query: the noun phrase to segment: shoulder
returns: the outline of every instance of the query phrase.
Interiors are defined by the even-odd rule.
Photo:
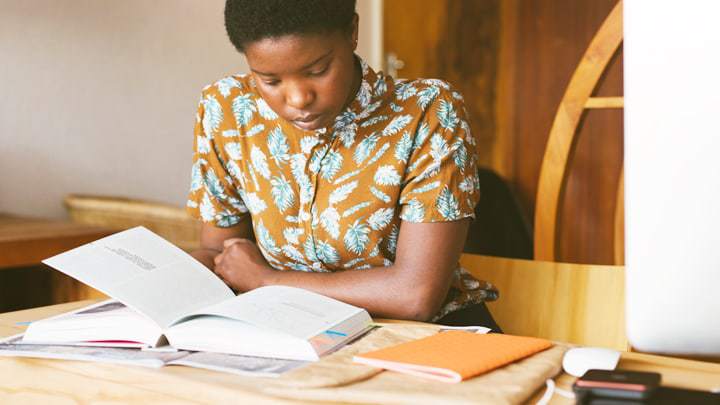
[[[463,96],[449,83],[443,80],[430,78],[421,78],[412,80],[395,80],[394,85],[395,104],[414,108],[419,119],[420,128],[437,126],[450,132],[455,132],[458,128],[470,133]]]
[[[426,78],[419,78],[414,80],[400,79],[395,80],[394,85],[394,94],[396,103],[406,103],[413,102],[417,104],[421,110],[426,110],[434,104],[438,104],[441,99],[459,106],[463,105],[463,96],[449,83],[440,79]]]
[[[202,99],[215,98],[219,101],[224,100],[231,100],[238,96],[246,95],[255,93],[252,81],[253,80],[249,74],[234,74],[222,78],[202,88]]]
[[[466,128],[466,114],[463,96],[448,82],[438,79],[419,78],[412,80],[395,80],[393,91],[394,100],[393,104],[401,106],[407,111],[414,111],[420,122],[432,125],[435,121],[439,121],[445,129],[455,129],[457,123]]]
[[[264,123],[277,119],[278,117],[262,98],[256,88],[252,78],[249,74],[239,74],[225,77],[203,88],[197,114],[205,127],[206,134],[211,134],[219,128],[230,131],[253,131],[252,134],[256,134],[264,128]]]

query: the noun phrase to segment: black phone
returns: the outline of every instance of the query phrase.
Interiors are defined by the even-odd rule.
[[[660,384],[661,380],[661,374],[652,372],[643,372],[620,370],[589,370],[573,384],[573,389],[579,400],[584,397],[591,396],[597,398],[613,398],[635,400],[643,400],[650,397]]]
[[[665,387],[662,386],[657,388],[649,399],[636,399],[604,397],[596,396],[588,394],[578,398],[577,404],[582,405],[676,405],[680,404],[685,405],[716,405],[720,404],[720,395],[712,392]]]

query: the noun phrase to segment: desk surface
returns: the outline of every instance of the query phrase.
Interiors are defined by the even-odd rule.
[[[0,213],[0,269],[7,268],[38,265],[43,259],[111,234],[113,231],[108,229],[65,221],[22,217]]]
[[[291,401],[263,396],[237,388],[237,384],[233,384],[234,375],[183,367],[169,367],[158,370],[139,367],[112,365],[85,362],[30,359],[0,358],[0,403],[40,403],[44,404],[101,402],[106,403],[236,403],[251,399],[255,403],[296,403]],[[686,388],[706,390],[720,387],[720,365],[709,363],[636,353],[623,353],[619,367],[624,369],[661,372],[664,385]],[[21,333],[25,328],[21,323],[38,319],[74,309],[90,303],[92,301],[80,301],[71,303],[8,313],[0,314],[0,337]],[[555,379],[559,387],[569,390],[574,378],[564,373]],[[551,404],[570,404],[574,401],[555,395]],[[535,400],[541,396],[543,389],[539,389]]]

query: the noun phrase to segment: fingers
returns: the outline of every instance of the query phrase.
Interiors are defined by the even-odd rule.
[[[226,239],[223,243],[223,247],[226,249],[230,246],[234,244],[241,243],[247,240],[248,239],[240,238],[229,238],[231,239]]]
[[[226,270],[222,264],[221,264],[223,260],[222,254],[218,254],[214,259],[215,265],[213,272],[224,282],[229,285],[229,281],[225,278],[225,274]]]
[[[220,264],[223,260],[226,254],[228,249],[232,246],[240,243],[244,243],[248,239],[240,238],[232,238],[226,239],[223,243],[223,251],[214,257],[214,262],[216,266]]]

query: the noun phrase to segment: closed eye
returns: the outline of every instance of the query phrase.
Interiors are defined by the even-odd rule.
[[[310,76],[321,76],[327,72],[329,67],[329,63],[328,65],[326,65],[321,69],[313,71],[311,71],[307,74]]]

